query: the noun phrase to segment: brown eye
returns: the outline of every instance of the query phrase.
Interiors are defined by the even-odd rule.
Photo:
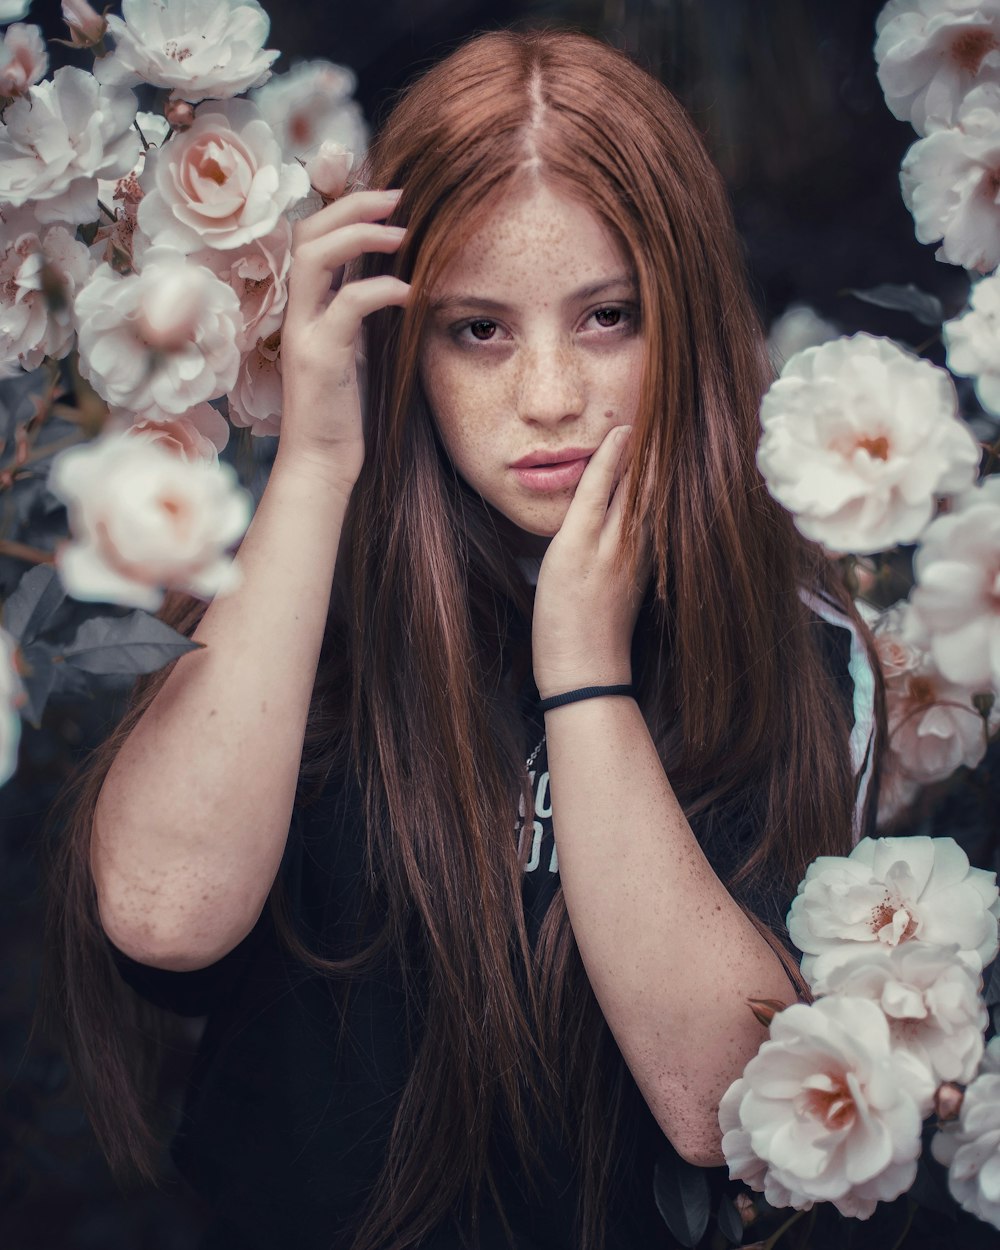
[[[599,325],[608,328],[613,327],[619,324],[621,317],[621,310],[613,308],[598,309],[594,314]]]
[[[474,338],[480,341],[488,341],[494,337],[496,330],[496,324],[490,321],[484,320],[481,320],[470,323],[469,328]]]

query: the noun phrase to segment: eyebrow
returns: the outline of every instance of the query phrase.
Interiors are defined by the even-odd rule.
[[[473,294],[455,294],[431,301],[430,308],[431,312],[449,311],[470,306],[480,310],[504,313],[511,311],[511,306],[503,302]],[[636,285],[634,277],[627,274],[620,274],[580,288],[565,297],[564,304],[570,304],[580,302],[616,288],[626,287],[634,291]]]

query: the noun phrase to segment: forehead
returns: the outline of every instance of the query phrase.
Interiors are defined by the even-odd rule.
[[[435,285],[435,295],[472,292],[496,297],[557,292],[585,286],[618,273],[630,273],[633,267],[615,236],[594,212],[580,201],[536,179],[508,190],[481,221],[465,244],[460,248]]]

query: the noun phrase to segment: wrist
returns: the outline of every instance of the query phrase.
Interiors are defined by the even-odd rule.
[[[283,452],[279,444],[271,469],[271,474],[286,478],[303,480],[313,486],[318,485],[327,489],[333,494],[341,497],[345,505],[348,503],[357,480],[357,475],[335,467],[323,459],[300,452],[288,450]]]
[[[595,665],[589,667],[587,671],[574,674],[554,674],[542,676],[536,675],[535,682],[541,701],[581,688],[612,686],[632,686],[631,665],[605,668]]]

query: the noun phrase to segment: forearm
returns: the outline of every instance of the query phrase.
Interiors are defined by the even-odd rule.
[[[778,958],[742,912],[709,865],[674,795],[637,704],[630,698],[609,697],[580,701],[545,713],[554,831],[558,848],[560,878],[574,934],[594,992],[639,1087],[662,1128],[682,1155],[703,1165],[722,1162],[716,1109],[722,1095],[767,1035],[747,1005],[747,996],[793,1001],[794,993]]]
[[[307,467],[278,458],[254,518],[235,557],[244,575],[240,587],[210,603],[192,638],[206,646],[181,657],[115,759],[98,799],[91,857],[103,921],[111,939],[135,957],[167,967],[195,967],[221,955],[245,935],[260,912],[279,865],[286,840],[347,495]]]

